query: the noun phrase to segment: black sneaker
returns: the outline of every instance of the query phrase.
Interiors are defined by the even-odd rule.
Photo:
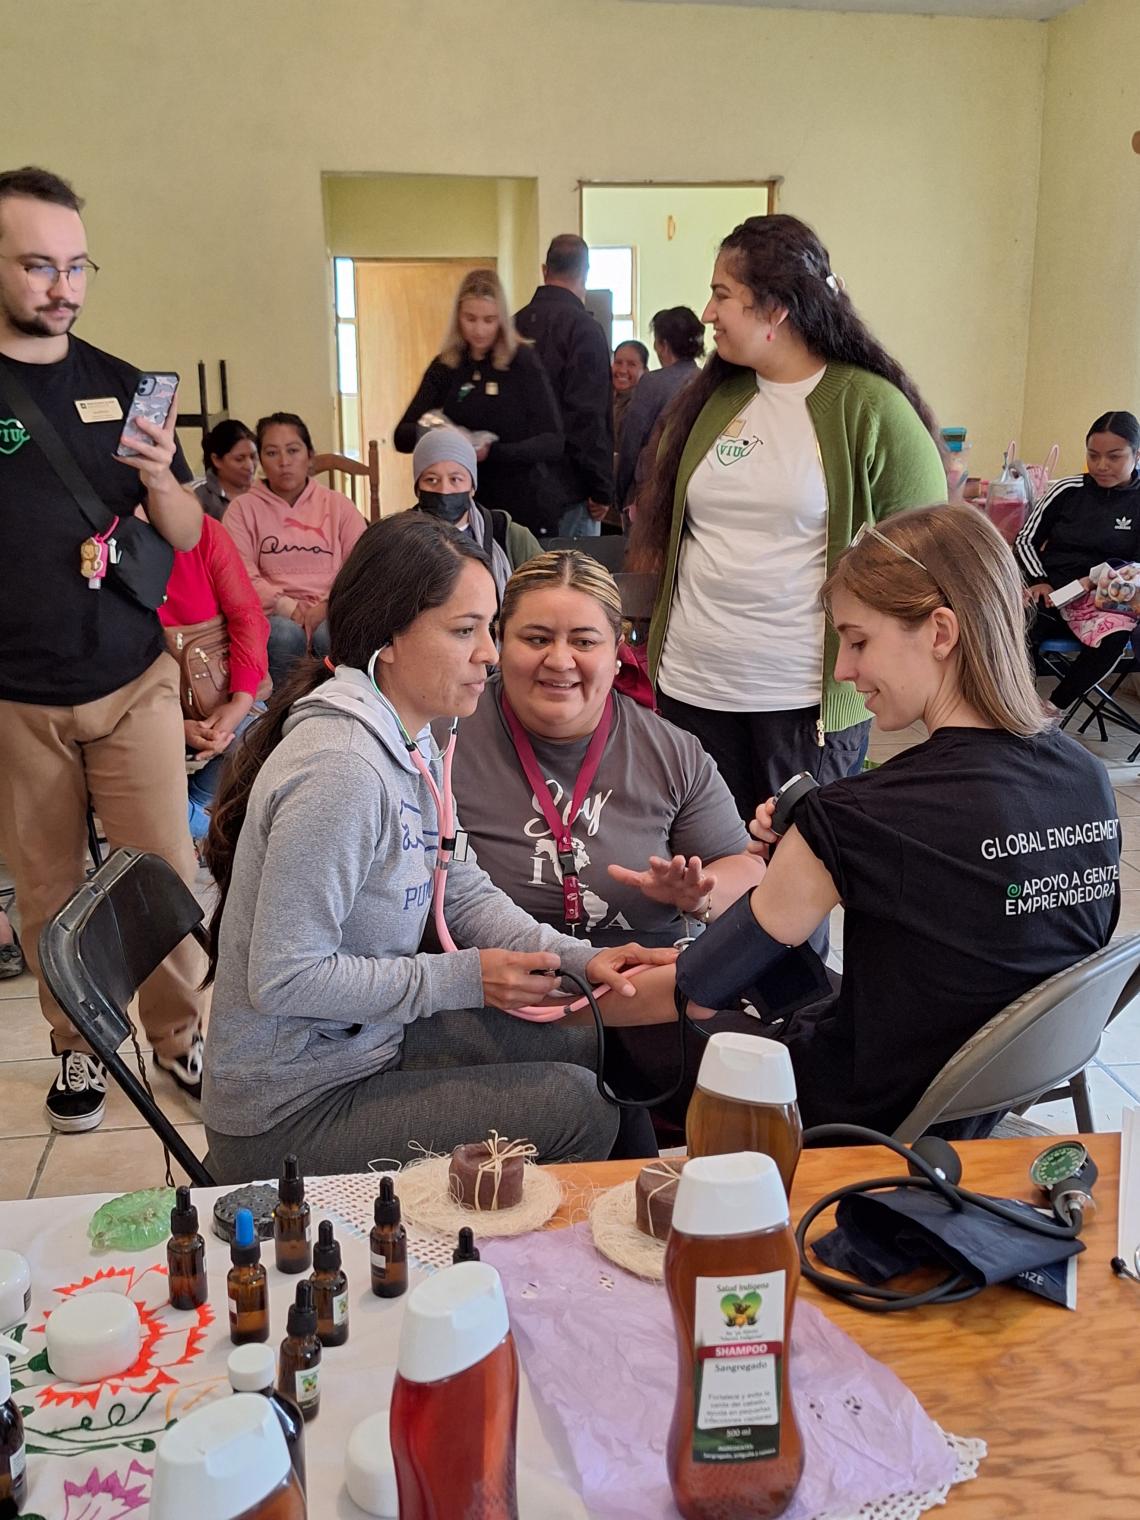
[[[52,1128],[63,1133],[81,1132],[95,1129],[103,1120],[106,1101],[106,1067],[95,1057],[81,1051],[68,1051],[60,1056],[61,1066],[60,1073],[50,1090],[45,1103],[45,1109]]]
[[[25,968],[25,962],[18,938],[14,934],[12,942],[0,945],[0,980],[18,977],[24,974]]]
[[[195,1100],[201,1100],[204,1042],[201,1033],[196,1032],[188,1050],[173,1057],[161,1057],[155,1052],[154,1059],[155,1065],[170,1075],[178,1087]]]

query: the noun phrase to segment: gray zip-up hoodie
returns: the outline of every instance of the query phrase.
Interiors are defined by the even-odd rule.
[[[371,1076],[398,1058],[405,1024],[448,1010],[483,1006],[478,947],[554,951],[566,968],[581,975],[595,951],[587,944],[539,924],[502,893],[473,861],[450,865],[445,918],[457,943],[473,947],[448,954],[418,952],[432,903],[432,871],[438,839],[437,812],[429,790],[407,751],[394,713],[363,673],[342,665],[335,676],[293,706],[282,741],[263,765],[250,794],[220,933],[219,959],[206,1047],[202,1108],[204,1122],[219,1133],[242,1136],[263,1133],[330,1091]],[[438,752],[426,728],[416,740],[439,782]]]

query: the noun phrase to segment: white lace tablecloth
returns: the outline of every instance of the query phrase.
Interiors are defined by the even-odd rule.
[[[142,1252],[92,1252],[85,1232],[93,1212],[111,1194],[0,1203],[0,1245],[24,1253],[32,1268],[33,1288],[29,1317],[15,1332],[27,1355],[12,1362],[16,1400],[25,1414],[29,1487],[23,1520],[145,1520],[155,1445],[166,1426],[202,1402],[227,1395],[226,1362],[230,1349],[225,1292],[230,1251],[205,1228],[210,1301],[197,1311],[175,1311],[167,1301],[165,1242]],[[370,1293],[366,1236],[378,1179],[370,1176],[310,1179],[306,1187],[315,1219],[333,1218],[350,1284],[350,1337],[346,1346],[324,1351],[320,1414],[305,1430],[311,1520],[363,1520],[364,1514],[349,1498],[343,1484],[345,1445],[356,1422],[388,1405],[404,1300],[380,1301]],[[83,1386],[54,1381],[43,1357],[45,1318],[66,1299],[95,1288],[125,1293],[136,1302],[143,1323],[144,1347],[135,1366],[119,1377]],[[542,1422],[524,1375],[520,1400],[518,1451],[519,1504],[522,1520],[579,1520],[589,1514],[574,1486],[573,1464],[556,1422]],[[297,1279],[274,1271],[271,1244],[265,1256],[270,1282],[271,1345],[278,1346]],[[408,1232],[412,1280],[449,1262],[453,1243]],[[911,1520],[946,1497],[944,1492],[900,1497],[859,1512],[870,1520]],[[959,1457],[955,1483],[973,1476],[985,1446],[948,1437]],[[198,1189],[194,1195],[203,1223],[209,1222],[213,1201],[223,1189]],[[854,1514],[826,1520],[859,1520]]]

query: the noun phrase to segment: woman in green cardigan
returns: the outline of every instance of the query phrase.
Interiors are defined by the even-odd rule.
[[[694,734],[716,761],[745,819],[793,773],[806,770],[823,783],[861,770],[871,718],[854,686],[834,679],[837,639],[825,620],[819,596],[824,580],[861,526],[903,509],[946,501],[946,483],[932,415],[913,383],[863,325],[812,228],[788,215],[748,218],[721,243],[703,321],[712,325],[717,352],[670,412],[654,475],[635,520],[631,564],[662,574],[648,642],[650,666],[663,715]]]

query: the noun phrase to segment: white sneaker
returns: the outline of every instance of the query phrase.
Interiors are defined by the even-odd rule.
[[[177,1085],[192,1098],[200,1101],[203,1069],[204,1043],[201,1031],[194,1033],[189,1050],[173,1057],[161,1057],[156,1053],[154,1057],[155,1065],[169,1074]]]
[[[45,1111],[53,1129],[65,1133],[84,1132],[98,1127],[104,1116],[106,1101],[106,1067],[95,1057],[81,1051],[67,1051],[60,1056],[61,1069],[45,1101]]]

